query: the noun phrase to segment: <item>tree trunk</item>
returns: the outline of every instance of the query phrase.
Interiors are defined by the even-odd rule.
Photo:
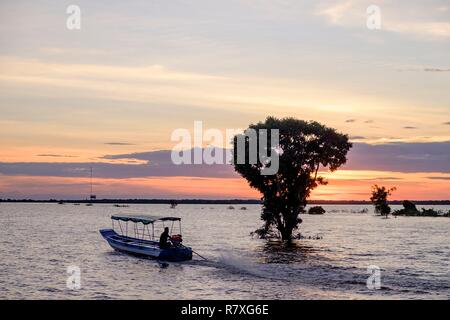
[[[281,229],[283,230],[279,230],[281,234],[282,240],[283,241],[291,241],[292,239],[292,228],[288,226],[285,226],[285,227]]]
[[[285,241],[290,242],[292,239],[292,235],[290,235],[282,233],[282,241]]]
[[[296,226],[297,217],[296,215],[294,219],[294,214],[291,210],[287,210],[287,212],[284,212],[283,215],[284,224],[282,230],[280,230],[281,235],[283,241],[291,241],[292,239],[292,233]]]

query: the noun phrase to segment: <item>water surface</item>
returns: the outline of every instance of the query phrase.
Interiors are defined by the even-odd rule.
[[[260,205],[244,205],[248,210],[240,210],[241,204],[231,210],[225,205],[180,205],[174,210],[165,205],[132,205],[127,208],[117,208],[111,205],[80,206],[51,204],[24,204],[2,203],[0,207],[0,299],[330,299],[450,299],[450,218],[403,217],[384,219],[374,215],[372,207],[366,206],[333,205],[323,206],[328,212],[322,216],[302,215],[301,233],[307,238],[297,242],[297,246],[282,248],[279,243],[253,239],[248,234],[262,224],[259,220]],[[116,213],[131,213],[181,216],[185,243],[209,259],[205,262],[196,256],[192,262],[170,263],[168,268],[161,268],[155,261],[131,256],[113,251],[101,237],[97,230],[111,226],[110,215]],[[76,265],[81,269],[81,288],[73,291],[67,288],[67,266]],[[373,264],[381,269],[381,290],[368,289],[366,283],[368,276],[367,268]],[[438,209],[450,210],[450,206],[433,206]],[[369,209],[369,213],[355,213],[365,208]]]

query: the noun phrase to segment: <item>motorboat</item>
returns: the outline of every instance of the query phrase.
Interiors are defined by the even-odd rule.
[[[118,214],[111,216],[112,225],[112,229],[101,229],[100,233],[109,244],[115,250],[135,255],[149,257],[160,260],[169,261],[180,261],[191,260],[193,251],[190,247],[187,247],[182,244],[181,225],[181,218],[176,217],[141,215]],[[169,226],[170,244],[168,247],[160,248],[159,241],[155,241],[155,228],[161,230]],[[129,223],[132,223],[133,229],[129,230]],[[177,233],[174,232],[175,223],[177,226]]]

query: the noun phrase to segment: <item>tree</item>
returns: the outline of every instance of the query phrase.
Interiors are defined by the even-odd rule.
[[[175,209],[178,204],[175,200],[170,200],[170,207],[171,209]]]
[[[352,145],[348,140],[348,136],[337,132],[334,128],[329,128],[315,121],[304,121],[291,118],[278,119],[273,117],[268,117],[265,121],[250,125],[244,134],[236,135],[233,140],[234,146],[234,169],[249,182],[250,186],[260,191],[262,195],[263,208],[261,218],[264,222],[263,227],[255,232],[262,237],[279,237],[283,240],[291,240],[293,231],[297,229],[301,220],[298,216],[304,209],[311,192],[315,187],[328,183],[325,179],[318,175],[319,169],[326,169],[334,171],[347,162],[346,154]],[[278,154],[279,168],[275,174],[267,175],[262,174],[264,169],[272,166],[272,159],[259,159],[254,163],[249,162],[249,148],[256,143],[258,152],[266,151],[271,155]],[[246,157],[244,163],[237,163],[238,143],[244,139]],[[271,141],[272,129],[278,129],[279,137],[279,143],[275,145],[263,145],[265,141]],[[266,132],[268,138],[261,141],[260,131]],[[257,134],[248,134],[249,130]]]
[[[374,185],[373,187],[372,185],[372,195],[370,199],[373,204],[375,207],[375,212],[387,217],[390,212],[391,212],[391,208],[389,207],[387,199],[392,193],[392,192],[396,190],[396,188],[395,187],[388,189],[384,186],[380,187],[378,185]]]

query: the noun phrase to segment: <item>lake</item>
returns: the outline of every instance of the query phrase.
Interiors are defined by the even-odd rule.
[[[436,217],[403,217],[384,219],[374,214],[372,207],[360,205],[324,205],[326,215],[302,215],[301,233],[306,239],[298,240],[295,246],[284,248],[278,243],[251,238],[249,233],[260,226],[260,205],[236,205],[234,210],[228,209],[228,205],[179,205],[175,210],[166,205],[132,205],[126,208],[117,208],[112,205],[76,206],[72,205],[0,203],[0,299],[450,299],[450,218]],[[115,213],[131,213],[180,216],[182,221],[184,243],[209,260],[205,262],[196,255],[192,261],[170,264],[163,269],[156,261],[138,258],[114,251],[99,234],[98,229],[111,227],[110,215]],[[80,268],[80,289],[69,289],[66,284],[69,276],[67,270],[71,265]],[[374,270],[379,270],[380,289],[367,287],[367,280],[374,275]],[[449,211],[450,206],[422,206]],[[364,208],[368,208],[368,213],[356,213]]]

